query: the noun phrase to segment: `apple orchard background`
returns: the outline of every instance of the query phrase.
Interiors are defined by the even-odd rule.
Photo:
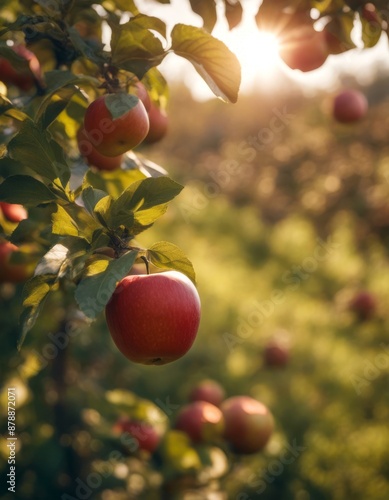
[[[362,64],[347,53],[344,72],[331,59],[316,73],[294,77],[278,60],[271,70],[264,65],[251,78],[235,105],[227,105],[215,99],[205,99],[200,86],[192,93],[181,80],[189,80],[184,65],[180,77],[169,60],[164,73],[171,87],[168,110],[170,121],[169,134],[158,144],[143,148],[149,158],[167,169],[171,177],[186,187],[162,219],[141,237],[144,245],[166,238],[182,248],[194,264],[203,307],[200,330],[193,348],[179,361],[160,367],[136,365],[126,360],[114,346],[102,315],[89,325],[73,320],[77,328],[65,349],[54,344],[50,332],[58,332],[65,305],[52,297],[19,353],[15,348],[22,285],[1,286],[0,314],[2,342],[0,353],[1,385],[17,387],[17,428],[20,433],[17,454],[17,494],[4,493],[3,499],[59,499],[70,477],[75,491],[77,477],[85,482],[93,471],[100,471],[96,485],[77,498],[116,500],[131,498],[158,499],[160,483],[180,471],[180,487],[169,498],[320,500],[324,499],[383,500],[389,499],[389,342],[388,338],[389,264],[388,248],[389,210],[389,104],[387,64],[379,62],[382,52],[369,48],[376,57],[364,55]],[[264,451],[228,464],[223,454],[207,468],[208,475],[201,488],[195,490],[185,479],[189,449],[176,458],[175,466],[158,456],[150,461],[134,456],[123,448],[111,429],[120,414],[143,397],[144,412],[161,411],[173,422],[193,386],[204,377],[220,381],[228,395],[247,394],[267,404],[275,417],[275,431]],[[351,125],[336,124],[331,115],[331,103],[338,87],[360,88],[369,100],[369,112],[361,122]],[[265,344],[276,336],[288,345],[290,360],[284,368],[266,368],[263,357]],[[358,290],[369,290],[378,303],[373,317],[363,322],[347,307]],[[1,474],[6,470],[6,452],[2,445]],[[261,80],[261,72],[271,71],[273,80]],[[112,464],[111,451],[117,451],[122,459]]]

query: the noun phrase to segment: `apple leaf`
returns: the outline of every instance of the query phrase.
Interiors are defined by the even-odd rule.
[[[366,14],[363,10],[360,14],[360,18],[362,25],[362,40],[365,48],[370,48],[376,45],[381,38],[382,30],[382,21],[381,14],[377,11],[369,12],[368,10]]]
[[[158,267],[163,269],[180,271],[184,274],[196,285],[196,278],[194,269],[192,264],[181,249],[170,242],[162,241],[152,245],[147,251],[147,256],[151,263]]]
[[[167,210],[167,203],[180,193],[183,187],[168,177],[151,178],[151,177],[136,182],[129,186],[118,199],[114,201],[109,209],[108,215],[111,224],[117,227],[123,223],[123,217],[127,214],[132,214],[132,218],[136,220],[141,226],[149,226]]]
[[[138,252],[137,250],[131,250],[119,258],[110,262],[104,272],[83,278],[78,285],[75,294],[75,298],[83,313],[89,318],[94,319],[105,307],[115,290],[117,283],[127,275],[135,262]]]
[[[239,62],[236,56],[229,50],[225,44],[208,33],[203,29],[181,24],[177,24],[172,31],[172,49],[178,55],[187,59],[192,63],[196,70],[202,77],[216,96],[226,101],[235,103],[237,101],[241,78],[241,70]]]
[[[83,190],[90,186],[98,190],[107,192],[111,197],[115,199],[119,197],[125,189],[136,181],[146,178],[144,177],[146,176],[137,169],[126,170],[118,169],[112,172],[106,171],[102,171],[98,173],[94,172],[89,168],[83,180]]]
[[[212,31],[216,23],[217,19],[217,15],[216,4],[215,0],[189,0],[192,10],[202,18],[203,22],[203,26],[208,32]]]
[[[101,44],[101,50],[97,51],[95,46],[87,43],[75,27],[69,27],[68,29],[69,37],[71,41],[77,52],[89,60],[98,65],[101,65],[107,62],[107,56],[102,52],[103,46]]]
[[[33,207],[38,205],[52,202],[57,199],[56,194],[43,184],[43,183],[32,177],[27,175],[16,175],[6,178],[0,185],[0,200],[10,203],[22,204],[28,207]]]
[[[54,282],[53,276],[47,275],[38,275],[28,280],[24,286],[23,293],[23,303],[24,309],[21,315],[20,323],[21,327],[17,343],[18,350],[20,350],[27,334],[34,325],[47,297],[53,286]]]
[[[51,181],[60,179],[63,187],[65,187],[70,177],[70,170],[65,158],[64,150],[53,140],[47,131],[43,131],[27,119],[22,125],[18,134],[12,139],[8,145],[8,151],[11,158],[23,164],[31,169],[36,173]]]
[[[107,192],[97,189],[92,188],[94,187],[89,186],[84,189],[83,189],[81,197],[85,207],[88,211],[89,213],[93,214],[96,204],[102,199],[107,196]]]
[[[117,67],[134,73],[141,79],[146,72],[151,68],[160,64],[166,54],[161,42],[150,30],[130,20],[126,23],[120,25],[116,24],[111,24],[112,32],[111,44],[112,56],[112,64]]]
[[[62,244],[58,243],[51,248],[43,257],[36,267],[34,275],[36,276],[43,275],[53,275],[57,276],[61,274],[61,269],[68,259],[69,249]]]
[[[79,232],[77,224],[62,206],[57,205],[57,211],[53,213],[52,218],[52,233],[63,236],[72,236],[79,237]]]

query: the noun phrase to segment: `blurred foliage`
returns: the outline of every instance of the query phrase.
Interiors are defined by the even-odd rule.
[[[287,95],[244,95],[235,107],[226,108],[217,102],[195,103],[185,89],[173,88],[169,112],[173,118],[170,133],[158,148],[144,149],[148,156],[168,167],[172,177],[186,186],[158,226],[142,235],[142,245],[166,236],[192,256],[203,306],[201,329],[193,349],[181,360],[162,367],[144,367],[130,363],[115,349],[102,318],[89,325],[54,294],[19,355],[15,347],[20,287],[2,286],[0,312],[3,341],[1,355],[1,387],[17,386],[17,495],[3,493],[2,499],[75,498],[81,481],[88,485],[92,499],[162,498],[177,499],[210,498],[220,499],[315,500],[327,499],[386,500],[389,496],[389,454],[388,405],[389,356],[387,303],[389,299],[388,214],[387,207],[389,163],[387,136],[389,103],[384,79],[365,89],[372,105],[366,120],[352,127],[333,123],[330,113],[331,93],[308,99],[289,86]],[[248,394],[264,402],[275,415],[276,431],[263,454],[236,459],[218,447],[193,447],[180,433],[170,431],[152,459],[125,446],[111,429],[121,415],[135,415],[165,428],[185,403],[191,387],[205,376],[221,381],[228,395]],[[290,344],[290,362],[284,369],[266,368],[263,359],[264,346],[276,336]],[[361,323],[348,307],[351,297],[360,289],[368,290],[377,298],[377,311],[373,319]],[[72,335],[49,334],[68,330]],[[7,468],[3,451],[2,472]],[[228,455],[231,469],[225,469]]]

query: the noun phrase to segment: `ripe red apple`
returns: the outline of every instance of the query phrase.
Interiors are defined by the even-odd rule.
[[[4,202],[0,202],[0,209],[7,220],[11,222],[18,223],[28,217],[28,214],[26,210],[22,205],[16,204],[12,204]]]
[[[289,349],[287,345],[276,340],[271,340],[266,344],[264,351],[264,362],[267,367],[285,367],[288,363],[290,354]]]
[[[10,259],[13,252],[19,251],[19,248],[13,244],[7,241],[0,241],[0,283],[18,283],[24,281],[29,278],[31,274],[31,270],[29,265],[24,264],[11,264]]]
[[[105,156],[116,157],[126,152],[135,147],[143,141],[149,132],[149,119],[145,108],[141,100],[136,96],[132,94],[127,94],[120,93],[116,94],[107,94],[99,97],[88,106],[84,118],[84,127],[87,137],[98,152]]]
[[[360,120],[366,115],[368,108],[368,103],[366,97],[359,90],[348,89],[339,93],[335,98],[333,104],[333,115],[336,120],[341,123],[352,123]]]
[[[146,422],[138,420],[131,420],[130,418],[122,417],[116,422],[113,429],[116,434],[128,433],[132,437],[137,440],[138,449],[141,450],[147,451],[152,454],[157,448],[161,440],[161,435],[157,431],[154,426]]]
[[[184,432],[189,436],[194,443],[207,442],[216,440],[222,437],[224,430],[224,420],[222,412],[214,405],[205,401],[196,401],[184,406],[179,412],[175,424],[175,428]]]
[[[222,403],[221,408],[225,421],[225,428],[224,437],[230,444],[236,453],[249,454],[258,452],[266,445],[273,431],[274,425],[274,420],[272,415],[268,408],[260,402],[248,396],[237,396],[227,399]]]
[[[160,108],[152,101],[148,113],[150,125],[149,130],[144,142],[150,144],[154,143],[159,141],[166,135],[168,127],[168,117],[165,111]]]
[[[135,94],[142,102],[147,112],[149,112],[151,105],[151,100],[147,90],[144,84],[140,81],[136,81],[135,83],[131,83],[130,87],[129,92]]]
[[[210,403],[216,406],[220,406],[225,396],[225,392],[222,386],[217,382],[213,380],[209,379],[205,379],[192,389],[189,396],[190,401],[205,401]]]
[[[34,85],[36,80],[40,81],[42,78],[40,63],[34,53],[29,50],[23,45],[13,45],[12,50],[21,57],[28,61],[29,68],[22,71],[16,70],[8,60],[4,58],[0,58],[0,80],[7,85],[14,85],[24,91],[30,90]]]
[[[314,29],[310,24],[291,31],[285,39],[280,43],[279,50],[279,55],[286,65],[293,69],[297,69],[303,72],[312,71],[322,66],[326,60],[329,54],[325,35],[323,31],[319,32]]]
[[[368,320],[372,318],[376,312],[377,306],[377,302],[375,296],[371,292],[362,290],[358,292],[351,300],[349,306],[350,310],[354,312],[357,316],[360,321],[364,321]]]
[[[106,320],[113,340],[120,351],[130,360],[144,364],[165,364],[173,361],[184,355],[190,348],[194,341],[198,330],[200,319],[200,299],[196,288],[186,276],[176,271],[168,271],[161,273],[146,275],[131,275],[124,278],[118,285],[111,299],[106,307]]]
[[[104,170],[109,171],[114,170],[120,167],[123,160],[123,154],[117,156],[111,157],[105,156],[100,153],[92,144],[87,137],[86,133],[83,127],[80,127],[77,133],[77,142],[80,153],[85,159],[88,164],[93,166],[100,170]]]

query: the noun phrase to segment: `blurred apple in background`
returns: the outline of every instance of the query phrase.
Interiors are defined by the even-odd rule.
[[[146,451],[152,453],[157,449],[162,437],[161,435],[154,426],[146,422],[125,417],[120,417],[113,427],[114,433],[119,435],[127,433],[135,440],[133,444],[137,444],[137,449]],[[126,439],[123,439],[123,443],[126,443]]]
[[[225,397],[225,392],[223,387],[217,382],[213,380],[209,379],[204,379],[195,386],[192,390],[189,395],[189,401],[205,401],[210,403],[216,406],[220,406]]]
[[[375,296],[371,292],[363,290],[355,294],[351,300],[349,306],[350,310],[355,313],[359,320],[364,321],[370,319],[375,315],[377,307],[377,301]]]
[[[247,454],[256,453],[265,447],[274,429],[274,420],[272,415],[268,408],[260,402],[248,396],[234,396],[226,400],[222,403],[221,408],[225,422],[225,430],[224,437],[236,453]]]
[[[357,90],[351,89],[346,89],[335,96],[333,103],[333,115],[334,119],[341,123],[352,123],[361,120],[366,114],[368,110],[368,103],[364,94]]]
[[[180,410],[175,423],[175,428],[188,434],[194,443],[214,441],[220,439],[224,430],[224,420],[223,415],[219,408],[212,404],[205,401],[195,401],[185,406]]]
[[[27,219],[28,215],[27,211],[22,205],[16,204],[12,204],[4,202],[0,202],[0,209],[7,220],[11,222],[17,223],[23,220]]]
[[[265,346],[263,354],[264,362],[265,366],[273,368],[280,368],[284,367],[288,364],[290,356],[290,350],[288,345],[284,342],[276,339],[271,339]]]

